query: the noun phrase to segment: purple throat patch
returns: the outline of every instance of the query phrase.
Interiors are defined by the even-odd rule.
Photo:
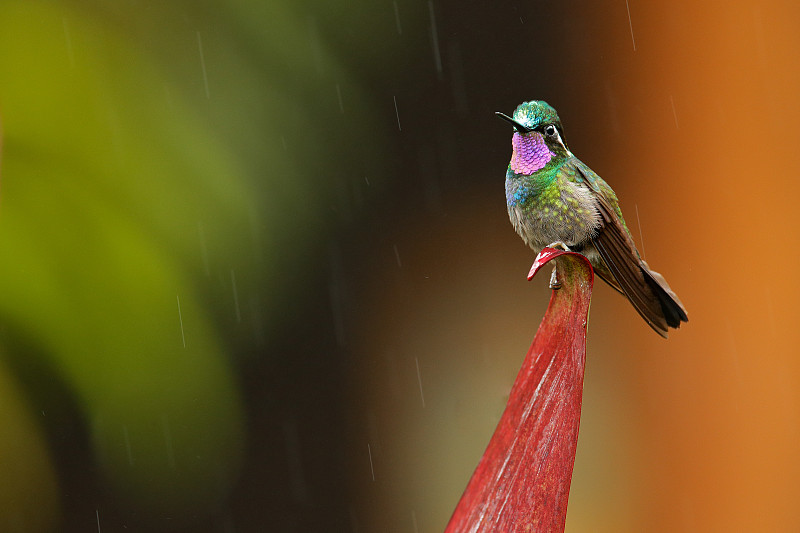
[[[541,134],[537,133],[523,135],[515,131],[512,140],[513,153],[510,164],[512,171],[518,174],[530,175],[544,167],[554,155],[549,149],[542,138]]]

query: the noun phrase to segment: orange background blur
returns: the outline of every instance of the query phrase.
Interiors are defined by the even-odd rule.
[[[798,343],[799,262],[795,189],[799,181],[800,8],[793,2],[743,3],[629,2],[635,50],[623,1],[562,10],[541,21],[532,5],[523,20],[494,25],[492,32],[513,34],[513,44],[495,52],[508,73],[492,80],[504,94],[494,105],[508,114],[521,99],[544,98],[559,109],[571,149],[616,188],[630,227],[651,266],[664,274],[688,307],[690,322],[665,342],[648,329],[628,303],[604,287],[596,287],[590,321],[583,415],[566,531],[800,531],[798,430],[800,350]],[[523,281],[531,259],[504,219],[500,185],[504,168],[497,137],[507,142],[508,130],[487,121],[480,124],[484,154],[498,161],[478,167],[464,165],[477,193],[450,205],[440,222],[411,220],[397,245],[404,265],[398,270],[388,249],[372,280],[369,337],[363,348],[371,360],[356,381],[369,391],[360,400],[368,420],[379,420],[362,438],[371,442],[377,478],[359,483],[375,531],[411,531],[407,523],[415,521],[422,532],[442,529],[499,417],[509,387],[536,328],[547,299],[546,280]],[[415,358],[419,361],[425,404],[413,396],[417,388]],[[546,44],[528,45],[527,31],[547,33]],[[544,55],[557,64],[537,71],[537,60]],[[455,140],[476,134],[465,124]],[[366,451],[359,458],[364,478]]]
[[[795,185],[800,181],[800,7],[796,2],[594,1],[561,2],[351,1],[134,2],[9,0],[0,4],[0,116],[3,125],[0,224],[0,428],[0,531],[283,531],[442,532],[502,412],[507,395],[548,302],[547,276],[524,280],[534,257],[508,223],[503,188],[512,131],[492,113],[511,113],[522,100],[545,99],[559,111],[571,150],[614,188],[641,253],[683,299],[691,321],[665,341],[652,332],[624,299],[602,284],[596,285],[590,319],[583,413],[567,521],[568,532],[800,531],[797,385],[800,381],[798,247]]]

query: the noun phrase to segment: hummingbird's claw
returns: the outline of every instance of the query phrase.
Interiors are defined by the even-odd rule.
[[[562,285],[558,278],[557,269],[557,265],[554,265],[552,271],[549,286],[550,290],[559,290]]]
[[[558,278],[557,271],[557,266],[554,264],[549,285],[551,290],[556,290],[560,289],[562,285]],[[546,246],[547,248],[556,249],[560,249],[566,252],[571,252],[570,248],[562,241],[556,241]]]
[[[546,248],[559,249],[560,249],[566,252],[571,252],[572,250],[562,241],[556,241],[546,246],[548,247]]]

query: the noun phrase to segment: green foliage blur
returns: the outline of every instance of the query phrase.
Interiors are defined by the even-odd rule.
[[[287,318],[287,305],[302,294],[302,284],[287,282],[287,274],[314,276],[310,252],[324,242],[330,210],[347,211],[339,193],[352,175],[361,181],[382,148],[371,123],[369,102],[356,80],[325,47],[315,19],[299,13],[303,7],[289,2],[92,2],[7,1],[0,4],[0,120],[2,124],[0,227],[0,461],[0,531],[68,530],[64,517],[74,514],[64,493],[83,481],[58,472],[52,455],[73,453],[60,448],[61,416],[73,409],[84,426],[69,431],[85,436],[92,455],[69,472],[86,471],[87,484],[100,483],[99,493],[144,517],[169,517],[179,524],[202,516],[221,502],[241,472],[248,431],[236,369],[237,355],[264,344]],[[99,526],[104,510],[81,510]],[[369,186],[381,190],[381,175],[372,172]]]

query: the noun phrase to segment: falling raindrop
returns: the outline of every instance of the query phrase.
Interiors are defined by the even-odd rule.
[[[367,425],[369,437],[369,442],[373,444],[376,452],[379,456],[381,452],[381,440],[379,435],[377,418],[374,412],[371,411],[367,413]]]
[[[402,130],[400,122],[399,113],[396,96],[393,95],[394,105],[396,113],[398,127],[399,131],[403,131]]]
[[[375,481],[375,475],[373,463],[371,447],[369,443],[368,444],[368,450],[370,466],[372,481]]]
[[[126,451],[129,466],[134,466],[134,461],[132,455],[132,450],[127,426],[123,424],[123,435]]]
[[[180,326],[183,348],[186,348],[186,346],[182,316],[180,302],[179,295],[176,295]]]
[[[397,31],[398,35],[402,35],[402,29],[400,20],[399,11],[398,5],[396,0],[394,0],[393,3]]]
[[[429,10],[431,30],[431,37],[433,52],[435,66],[437,71],[437,75],[439,79],[442,79],[442,63],[439,45],[438,33],[436,23],[433,2],[429,0],[428,4]]]
[[[636,214],[640,240],[642,249],[642,259],[646,259],[645,248],[642,230],[638,208],[638,204],[635,204],[635,210]]]
[[[420,370],[418,357],[415,357],[416,366],[418,382],[419,386],[420,394],[423,408],[425,408],[425,399],[423,391],[422,383],[421,378],[421,374]]]
[[[231,269],[230,272],[234,302],[235,306],[235,314],[237,323],[241,323],[241,314],[240,310],[238,292],[236,280],[235,273],[233,269]]]
[[[633,46],[633,50],[636,51],[636,47],[632,25],[632,23],[630,11],[629,4],[628,0],[626,0],[626,5],[629,22],[630,29]]]
[[[342,114],[344,114],[344,110],[343,103],[342,95],[340,87],[340,86],[337,82],[336,87],[337,95],[338,99],[339,107]]]
[[[676,109],[673,97],[674,96],[670,95],[670,101],[672,109],[674,119],[676,127],[676,129],[679,129],[679,125],[678,120]]]
[[[402,264],[399,253],[398,248],[396,244],[394,244],[393,247],[394,252],[398,268],[402,268]]]

